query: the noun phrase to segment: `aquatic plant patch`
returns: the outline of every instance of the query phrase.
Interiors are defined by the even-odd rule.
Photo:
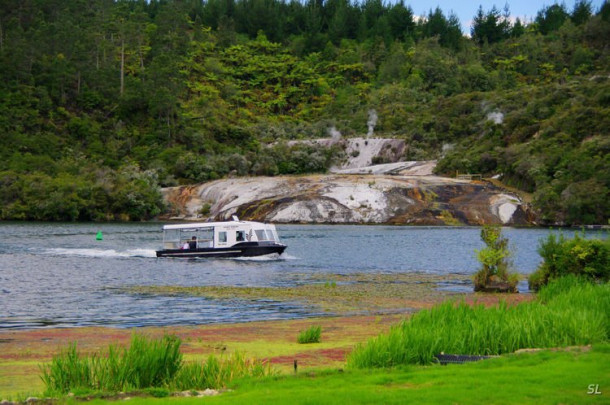
[[[125,291],[131,293],[161,295],[185,295],[202,296],[213,299],[237,299],[252,300],[269,299],[282,302],[301,302],[314,309],[335,314],[353,314],[416,310],[429,307],[449,297],[463,296],[460,292],[437,289],[440,283],[462,285],[470,282],[469,276],[460,274],[439,275],[420,273],[363,274],[338,275],[340,274],[310,275],[301,274],[295,275],[295,286],[271,287],[199,286],[195,287],[173,286],[143,286],[131,287]]]

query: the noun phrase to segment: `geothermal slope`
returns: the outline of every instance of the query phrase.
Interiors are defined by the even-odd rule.
[[[228,220],[235,214],[241,219],[283,223],[355,223],[441,225],[477,225],[486,224],[525,225],[532,222],[531,214],[519,197],[484,181],[468,181],[431,175],[435,162],[397,162],[371,166],[372,157],[391,152],[397,155],[401,154],[402,141],[373,139],[366,142],[361,138],[349,140],[348,148],[360,146],[360,154],[326,175],[232,178],[202,184],[164,189],[165,198],[174,208],[173,218],[187,220]],[[384,156],[386,161],[392,157]]]

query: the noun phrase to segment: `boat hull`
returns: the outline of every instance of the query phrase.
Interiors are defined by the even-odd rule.
[[[287,246],[280,244],[263,244],[255,242],[246,242],[237,244],[233,246],[224,248],[208,248],[186,249],[168,249],[156,251],[156,257],[198,258],[209,257],[215,258],[251,257],[273,254],[282,254]]]

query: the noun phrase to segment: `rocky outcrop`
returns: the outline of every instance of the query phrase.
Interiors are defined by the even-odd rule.
[[[509,225],[525,225],[531,222],[527,209],[518,196],[506,192],[488,182],[459,180],[432,176],[408,176],[331,174],[327,175],[241,178],[226,179],[193,186],[168,188],[164,190],[165,198],[173,207],[176,219],[199,220],[228,220],[234,214],[243,219],[283,223],[368,223],[375,224],[464,225],[498,224]]]
[[[336,138],[322,138],[311,140],[291,141],[287,144],[304,144],[315,145],[327,148],[338,146],[345,151],[345,159],[329,171],[333,173],[353,174],[357,173],[364,174],[402,174],[431,175],[436,163],[435,161],[412,162],[401,162],[406,149],[405,140],[389,138],[366,138],[362,137],[348,138],[334,137]]]

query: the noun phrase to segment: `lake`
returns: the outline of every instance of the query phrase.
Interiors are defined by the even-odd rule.
[[[308,282],[308,275],[321,274],[426,272],[436,274],[472,274],[479,268],[474,251],[483,247],[477,227],[426,227],[325,225],[278,225],[278,234],[288,248],[281,258],[217,259],[157,259],[154,252],[162,246],[161,223],[112,224],[0,223],[0,329],[22,329],[100,325],[114,327],[185,325],[295,318],[322,315],[299,303],[281,303],[272,301],[218,300],[186,296],[157,296],[129,293],[124,287],[150,285],[198,286],[209,285],[250,286],[290,286]],[[503,233],[510,241],[514,254],[514,268],[521,273],[532,273],[541,260],[536,251],[539,240],[545,238],[551,230],[505,228]],[[471,291],[471,286],[449,284],[443,288]],[[97,231],[103,232],[103,241],[96,240]],[[518,288],[523,291],[528,285],[523,281]],[[563,231],[570,237],[574,231]]]

